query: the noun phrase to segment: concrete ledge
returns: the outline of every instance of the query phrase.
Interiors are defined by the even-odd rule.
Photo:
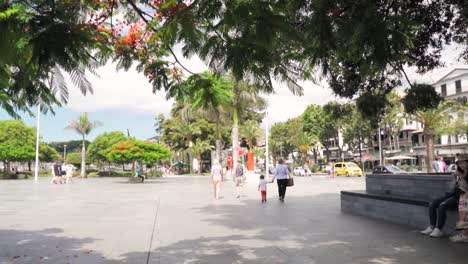
[[[365,191],[341,191],[341,195],[345,195],[361,197],[385,201],[394,202],[412,205],[416,205],[421,206],[428,207],[429,203],[428,201],[424,200],[419,200],[414,198],[401,196],[386,195],[374,194],[369,193]]]
[[[423,229],[429,225],[428,211],[427,206],[428,202],[407,197],[389,196],[371,194],[359,191],[355,192],[341,191],[341,212],[348,213],[378,219],[398,224],[405,225],[420,229]],[[447,217],[447,221],[443,231],[447,234],[453,234],[457,215],[456,211],[449,211]]]
[[[401,196],[414,198],[417,200],[425,200],[429,201],[444,195],[452,190],[455,182],[453,176],[440,174],[441,175],[416,175],[412,174],[398,175],[383,174],[377,175],[366,175],[366,191],[370,194],[376,194],[396,196]]]

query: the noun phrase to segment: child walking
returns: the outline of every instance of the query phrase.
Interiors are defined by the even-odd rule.
[[[259,186],[258,184],[258,189],[261,193],[262,203],[266,203],[267,201],[266,196],[267,198],[267,182],[264,175],[261,175],[260,177]]]

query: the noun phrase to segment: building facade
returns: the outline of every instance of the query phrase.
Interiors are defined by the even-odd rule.
[[[421,169],[426,167],[425,161],[426,155],[426,145],[422,124],[402,116],[402,125],[399,135],[394,137],[381,132],[382,150],[386,163],[398,162],[392,159],[395,157],[410,157],[411,159],[402,160],[402,164],[412,165]],[[455,100],[463,104],[467,104],[468,92],[468,67],[466,68],[456,68],[451,71],[433,84],[437,91],[443,98]],[[454,161],[457,154],[463,157],[468,157],[468,131],[463,134],[457,135],[445,135],[437,136],[435,142],[435,155],[442,157],[449,163]],[[368,170],[379,163],[379,149],[378,134],[376,130],[375,136],[367,140],[363,146],[363,157],[364,165]],[[342,159],[347,160],[359,160],[359,153],[346,151],[346,145],[340,158],[337,144],[330,149],[330,161],[337,161]],[[465,113],[461,118],[468,124],[468,113]],[[449,115],[446,117],[453,120],[460,117],[461,116]]]

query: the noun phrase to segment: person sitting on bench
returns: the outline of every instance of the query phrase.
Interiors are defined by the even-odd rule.
[[[464,192],[459,188],[459,184],[460,178],[455,175],[456,179],[456,182],[453,190],[449,193],[444,196],[434,200],[430,203],[429,208],[429,212],[430,226],[424,230],[420,232],[421,234],[436,238],[444,236],[442,230],[445,224],[448,210],[456,210],[458,207],[458,205],[460,194]]]

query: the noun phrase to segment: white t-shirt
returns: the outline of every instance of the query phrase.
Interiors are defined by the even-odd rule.
[[[268,182],[264,179],[262,180],[260,180],[259,185],[259,191],[266,191],[267,189],[267,184]]]
[[[213,165],[211,171],[212,171],[213,179],[213,180],[220,181],[222,180],[222,169],[220,165],[219,164],[217,165]]]

